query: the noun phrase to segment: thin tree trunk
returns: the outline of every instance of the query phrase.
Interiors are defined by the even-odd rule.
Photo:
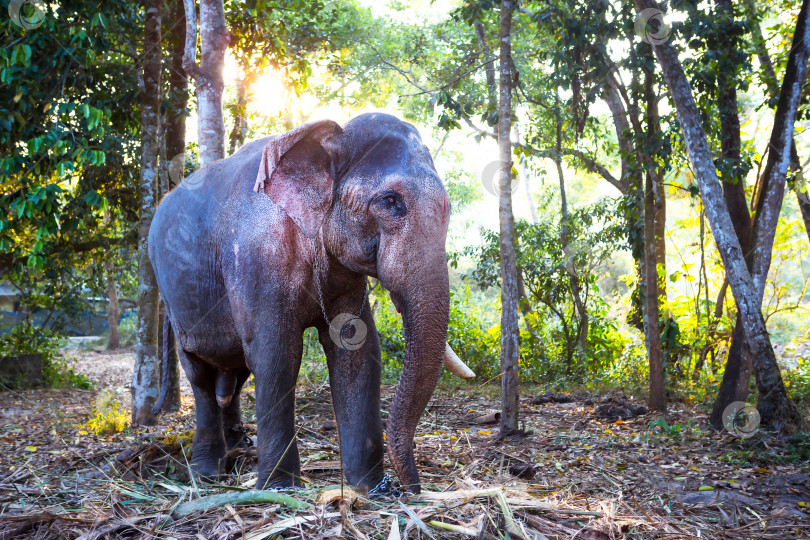
[[[141,153],[140,212],[138,228],[138,312],[136,357],[132,380],[132,423],[136,425],[152,425],[157,421],[151,410],[158,395],[159,379],[159,359],[157,353],[157,333],[158,289],[148,254],[147,238],[156,206],[158,174],[158,142],[160,127],[159,109],[161,94],[161,14],[162,0],[145,0],[145,28],[141,98]]]
[[[749,272],[727,208],[724,203],[720,184],[698,110],[689,85],[674,48],[668,41],[652,45],[665,77],[680,121],[684,139],[699,187],[711,229],[729,281],[730,286],[742,318],[743,326],[752,355],[756,361],[754,366],[758,382],[769,388],[770,392],[758,404],[762,420],[766,425],[785,432],[793,432],[802,426],[802,418],[795,406],[788,398],[784,388],[762,314],[758,291]],[[660,9],[654,0],[634,0],[638,11],[646,9]],[[802,12],[805,16],[808,0],[804,1]],[[803,19],[800,15],[799,23],[804,31]],[[773,207],[767,204],[763,207],[772,212]],[[797,32],[797,36],[804,37],[805,32]],[[787,93],[783,86],[783,96]]]
[[[721,127],[721,155],[725,172],[723,176],[723,195],[739,242],[744,254],[749,272],[751,268],[750,256],[753,231],[751,218],[746,199],[744,177],[740,174],[741,140],[735,73],[722,63],[730,61],[729,56],[736,51],[731,51],[721,57],[721,64],[718,76],[718,103]],[[728,352],[724,374],[710,418],[711,425],[718,430],[724,427],[723,413],[730,403],[747,401],[752,365],[751,356],[744,338],[741,317],[738,313]],[[716,0],[718,11],[728,25],[733,19],[733,9],[730,0]]]
[[[104,262],[105,277],[107,284],[108,306],[107,315],[109,330],[109,334],[107,348],[109,350],[114,350],[120,348],[120,343],[118,323],[120,317],[115,278],[114,266],[111,260],[107,259]]]
[[[186,35],[186,21],[183,0],[173,0],[173,20],[170,24],[168,39],[171,50],[171,62],[169,70],[169,106],[166,113],[164,132],[166,154],[170,162],[170,168],[168,191],[174,188],[182,180],[185,166],[185,137],[188,100],[188,79],[183,67],[184,50]]]
[[[502,314],[501,319],[501,364],[502,396],[501,434],[505,436],[518,429],[518,416],[519,412],[518,391],[519,330],[518,325],[518,283],[516,265],[514,217],[512,210],[511,184],[512,180],[511,119],[512,108],[511,103],[512,76],[511,41],[511,26],[513,10],[513,3],[509,0],[501,0],[500,12],[499,36],[500,42],[500,70],[498,116],[498,142],[501,165],[499,180],[500,188],[499,200],[501,287]]]
[[[188,83],[183,67],[183,61],[185,38],[185,14],[183,0],[174,0],[168,25],[168,41],[171,53],[168,84],[168,96],[170,104],[166,111],[160,139],[160,198],[164,197],[182,181],[185,167],[185,136],[186,110],[188,99]],[[162,403],[162,411],[178,410],[180,403],[180,367],[173,333],[170,328],[164,328],[163,312],[165,308],[163,302],[159,300],[157,317],[158,323],[158,351],[160,351],[160,361],[169,363],[161,372],[169,375],[167,380],[160,380],[160,386],[168,385],[166,397]]]
[[[236,79],[237,102],[233,110],[234,116],[234,124],[230,135],[229,154],[236,152],[244,143],[247,133],[248,126],[245,111],[247,103],[247,76],[243,75]]]
[[[200,26],[201,60],[199,66],[196,62],[197,20],[194,0],[184,0],[186,21],[186,38],[183,65],[184,69],[196,82],[198,120],[198,140],[201,164],[205,166],[225,156],[225,132],[222,103],[224,58],[229,42],[229,36],[225,23],[223,0],[200,0]]]
[[[667,274],[666,267],[666,197],[664,183],[664,174],[657,161],[648,157],[647,172],[652,175],[654,214],[654,232],[655,254],[659,306],[665,305],[667,301],[666,278]],[[655,83],[654,73],[651,69],[645,80],[646,121],[648,131],[646,140],[651,140],[656,134],[661,132],[660,119],[658,104],[658,92]],[[654,60],[650,51],[649,58],[651,63]]]
[[[760,27],[758,23],[753,23],[751,30],[753,44],[763,72],[763,76],[771,99],[778,99],[779,93],[779,88],[774,68]],[[806,233],[810,240],[810,200],[803,171],[794,140],[791,140],[791,159],[790,166],[795,175],[793,186],[806,229]],[[758,9],[752,0],[745,0],[746,9],[751,13],[755,13]]]
[[[643,325],[649,365],[650,389],[648,404],[650,408],[662,412],[666,411],[666,397],[664,359],[660,323],[660,305],[658,261],[657,251],[658,243],[656,234],[659,230],[656,220],[659,210],[655,195],[664,191],[656,185],[660,179],[657,163],[645,153],[638,141],[635,150],[639,165],[644,167],[636,173],[643,178],[643,222],[642,281]],[[646,132],[637,133],[645,140],[651,140],[657,130],[657,98],[654,86],[654,72],[650,69],[644,69],[643,93],[642,97],[645,108]],[[639,54],[652,60],[652,55],[648,45],[642,44]]]
[[[493,110],[497,109],[498,99],[495,72],[494,58],[490,48],[486,40],[486,35],[482,23],[476,22],[474,26],[478,42],[482,49],[485,63],[485,73],[487,84],[488,109]]]
[[[120,315],[119,308],[115,277],[114,265],[110,257],[104,259],[103,265],[107,287],[108,304],[107,315],[109,332],[107,350],[114,350],[120,348],[120,343],[118,323]],[[109,209],[105,209],[103,218],[105,226],[109,226],[111,219],[111,215]]]
[[[574,260],[577,253],[571,253],[570,241],[569,216],[564,176],[561,157],[562,123],[559,107],[559,100],[557,100],[555,112],[556,122],[556,151],[554,159],[559,181],[561,208],[560,240],[564,255],[571,258],[570,264],[566,268],[569,275],[569,285],[579,323],[576,327],[578,331],[575,337],[577,341],[577,350],[580,361],[584,361],[587,353],[587,339],[589,322],[587,311],[582,300],[581,288]]]
[[[656,261],[655,222],[655,199],[653,183],[653,176],[648,170],[644,175],[645,179],[644,199],[644,308],[643,312],[645,340],[647,347],[650,375],[650,391],[648,402],[650,408],[662,412],[666,410],[666,396],[661,335],[659,326],[660,316],[659,310],[658,277]]]

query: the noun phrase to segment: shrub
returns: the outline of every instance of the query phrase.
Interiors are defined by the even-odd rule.
[[[43,379],[46,386],[51,388],[72,387],[83,389],[89,389],[92,385],[88,378],[75,370],[75,360],[61,355],[60,349],[64,343],[64,339],[50,331],[31,324],[30,321],[24,321],[16,326],[7,334],[0,336],[0,356],[16,356],[30,354],[38,354],[42,356]]]

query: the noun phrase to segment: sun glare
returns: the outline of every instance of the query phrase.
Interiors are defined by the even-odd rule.
[[[249,107],[261,116],[270,117],[283,113],[290,105],[293,96],[290,90],[284,83],[283,75],[276,70],[270,68],[259,74],[254,80],[249,89],[250,94],[248,97]],[[229,52],[225,57],[224,79],[225,85],[233,85],[241,76],[240,69],[233,55]]]
[[[282,112],[288,107],[291,97],[291,93],[284,83],[279,73],[274,70],[266,70],[254,80],[250,88],[250,103],[257,113],[263,116],[275,116]]]

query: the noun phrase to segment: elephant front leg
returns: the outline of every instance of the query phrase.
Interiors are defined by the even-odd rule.
[[[379,339],[369,306],[366,305],[361,317],[347,323],[343,329],[334,328],[331,334],[325,326],[319,329],[319,338],[327,357],[333,405],[339,430],[342,462],[347,481],[352,485],[370,488],[377,486],[384,476],[383,463],[384,451],[382,429],[380,399],[381,365]]]
[[[257,447],[259,463],[258,470],[257,489],[292,487],[299,484],[297,479],[300,475],[300,462],[296,439],[294,409],[295,399],[295,387],[301,360],[302,348],[301,332],[292,333],[279,331],[274,341],[263,346],[254,343],[255,350],[248,347],[249,366],[254,375],[256,388]]]

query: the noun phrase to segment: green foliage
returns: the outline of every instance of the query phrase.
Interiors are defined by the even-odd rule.
[[[568,224],[569,243],[563,248],[559,223],[550,219],[534,225],[521,220],[515,224],[517,265],[524,291],[520,300],[525,328],[522,332],[521,361],[522,377],[538,381],[568,379],[572,382],[581,382],[586,375],[590,376],[614,364],[624,354],[623,339],[617,336],[618,326],[609,315],[609,307],[598,295],[597,270],[621,244],[622,227],[608,210],[608,205],[602,204],[572,212]],[[460,257],[471,256],[476,266],[464,276],[483,288],[500,286],[499,235],[492,231],[483,231],[484,243],[451,255],[451,264],[457,265]],[[576,310],[574,288],[579,287],[583,304],[588,315],[587,351],[578,350],[580,337],[585,331],[585,322]]]
[[[136,311],[132,310],[127,313],[124,316],[119,322],[119,339],[121,347],[127,347],[134,346],[136,342],[137,318]]]
[[[695,441],[699,439],[704,432],[702,429],[690,420],[684,424],[676,423],[671,425],[663,418],[657,418],[649,423],[648,428],[648,432],[642,437],[648,442],[652,442],[659,438],[668,440],[668,443],[675,442],[682,442],[686,440]]]
[[[402,332],[402,321],[393,304],[387,291],[378,289],[374,294],[372,305],[375,323],[379,336],[380,342],[383,380],[394,381],[398,379],[404,362],[405,344]]]
[[[21,302],[28,313],[61,311],[67,316],[86,310],[86,296],[101,294],[99,260],[113,260],[125,275],[133,263],[129,253],[135,246],[138,201],[136,191],[139,138],[138,84],[137,47],[142,35],[142,4],[114,0],[107,2],[37,3],[44,9],[41,27],[23,30],[7,16],[0,24],[0,185],[0,274],[22,291]],[[8,2],[3,1],[2,12],[7,12]]]
[[[806,406],[810,406],[810,358],[801,356],[797,356],[792,364],[784,367],[782,374],[788,393],[793,400]]]
[[[63,339],[51,332],[37,327],[29,322],[24,322],[12,328],[10,332],[0,336],[0,356],[16,356],[30,354],[40,354],[42,358],[43,379],[46,386],[52,388],[72,387],[82,389],[88,389],[93,385],[86,376],[76,371],[72,360],[60,354],[60,349],[63,344]]]
[[[500,327],[496,325],[488,328],[482,323],[484,315],[480,300],[475,298],[469,286],[465,286],[462,290],[451,291],[448,332],[448,343],[461,359],[476,373],[477,381],[482,382],[498,377],[500,373]]]

